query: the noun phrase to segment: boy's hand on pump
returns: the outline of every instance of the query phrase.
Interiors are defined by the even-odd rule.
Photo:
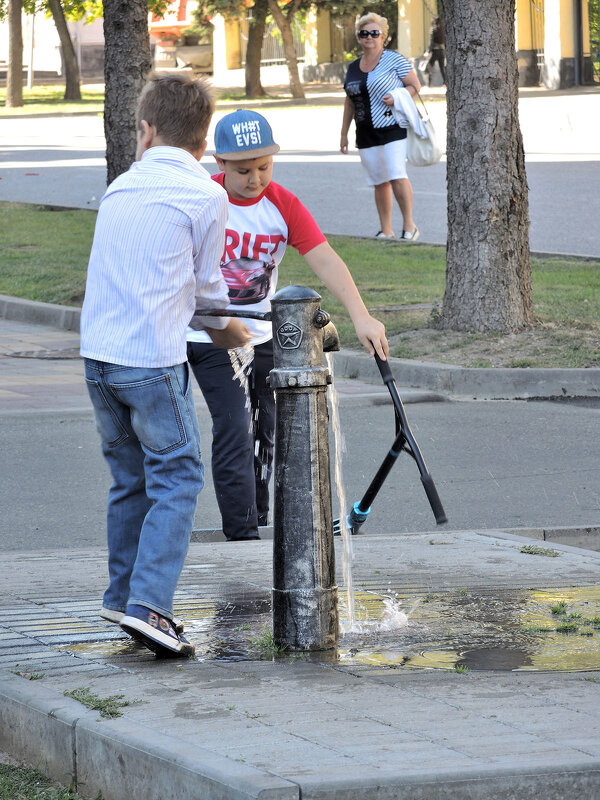
[[[251,334],[244,322],[236,318],[230,318],[228,325],[224,329],[206,328],[206,331],[210,337],[214,345],[226,349],[230,349],[244,346],[251,338]]]

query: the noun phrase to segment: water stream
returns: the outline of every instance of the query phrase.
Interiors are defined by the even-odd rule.
[[[335,386],[334,375],[333,358],[331,353],[325,353],[327,367],[332,377],[332,382],[329,387],[328,397],[331,419],[331,425],[334,443],[334,477],[339,504],[340,531],[343,543],[342,566],[342,573],[344,578],[346,593],[346,603],[349,628],[353,627],[355,621],[354,592],[352,576],[352,569],[353,551],[351,533],[347,525],[347,510],[342,469],[343,454],[345,447],[340,425],[339,410],[339,397]]]

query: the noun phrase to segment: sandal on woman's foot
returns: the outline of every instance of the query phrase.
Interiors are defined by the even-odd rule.
[[[402,241],[408,241],[412,242],[416,241],[419,237],[420,233],[418,228],[416,224],[412,232],[407,231],[403,230],[401,237],[400,237]]]

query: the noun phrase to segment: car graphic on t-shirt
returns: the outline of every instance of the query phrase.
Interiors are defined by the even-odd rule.
[[[269,264],[263,261],[243,257],[231,261],[221,266],[224,279],[228,287],[230,304],[255,304],[264,300],[268,297],[271,281],[271,274],[276,265],[273,261]]]

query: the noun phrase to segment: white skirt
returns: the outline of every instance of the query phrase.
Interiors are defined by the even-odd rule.
[[[359,156],[367,177],[367,185],[376,186],[397,179],[404,179],[408,177],[406,168],[407,148],[407,138],[396,140],[383,145],[359,149]]]

